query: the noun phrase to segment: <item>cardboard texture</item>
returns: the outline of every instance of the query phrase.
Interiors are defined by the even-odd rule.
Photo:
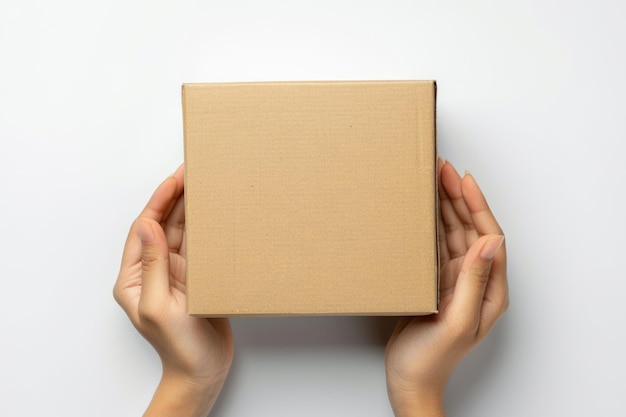
[[[438,300],[437,206],[435,119],[436,84],[432,81],[366,81],[362,82],[318,82],[187,84],[183,86],[185,152],[187,252],[187,296],[189,313],[198,316],[275,315],[411,315],[436,313]]]

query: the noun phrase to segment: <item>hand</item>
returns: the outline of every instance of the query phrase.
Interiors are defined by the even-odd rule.
[[[396,416],[431,415],[444,416],[443,395],[448,380],[454,368],[467,353],[481,341],[508,307],[508,292],[506,268],[506,254],[503,234],[475,180],[467,173],[462,179],[450,163],[439,161],[439,179],[440,209],[439,230],[440,252],[440,294],[439,313],[435,315],[400,319],[388,343],[385,357],[388,392],[391,404]]]
[[[163,369],[162,380],[145,415],[206,416],[220,391],[231,365],[233,354],[233,340],[228,319],[207,319],[188,316],[186,312],[186,282],[184,188],[183,171],[182,167],[158,187],[142,212],[132,225],[125,246],[119,275],[114,288],[114,297],[127,314],[133,324],[155,349],[161,358]]]

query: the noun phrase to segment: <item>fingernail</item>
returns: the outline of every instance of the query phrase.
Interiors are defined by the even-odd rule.
[[[154,235],[151,224],[144,220],[138,220],[137,224],[138,228],[139,237],[143,243],[150,243],[154,241]]]
[[[480,253],[480,257],[484,260],[492,260],[495,256],[498,250],[504,242],[504,236],[494,236],[496,237],[489,238],[483,247]]]
[[[469,172],[471,171],[465,170],[464,173],[465,176],[471,176],[473,175]]]

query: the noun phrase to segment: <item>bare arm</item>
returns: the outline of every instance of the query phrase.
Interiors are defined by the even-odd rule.
[[[443,399],[447,381],[460,360],[482,340],[509,306],[506,266],[506,254],[503,231],[498,224],[474,178],[468,174],[461,178],[451,164],[440,161],[440,233],[439,237],[441,262],[440,279],[440,311],[437,315],[400,319],[387,347],[386,354],[387,385],[390,401],[396,417],[427,416],[445,416]]]
[[[233,344],[229,321],[225,319],[205,319],[188,316],[186,312],[185,277],[186,264],[184,203],[183,198],[183,172],[182,167],[158,187],[142,212],[132,225],[126,242],[119,275],[114,288],[114,297],[127,314],[135,327],[155,349],[161,358],[163,371],[161,381],[144,416],[167,416],[192,417],[206,416],[215,402],[230,368],[233,354]]]

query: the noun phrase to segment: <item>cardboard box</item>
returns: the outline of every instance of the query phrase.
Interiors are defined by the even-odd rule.
[[[438,303],[438,280],[435,109],[436,84],[432,81],[366,81],[360,82],[316,82],[185,84],[183,90],[185,149],[188,313],[198,316],[280,315],[415,315],[436,312]]]

